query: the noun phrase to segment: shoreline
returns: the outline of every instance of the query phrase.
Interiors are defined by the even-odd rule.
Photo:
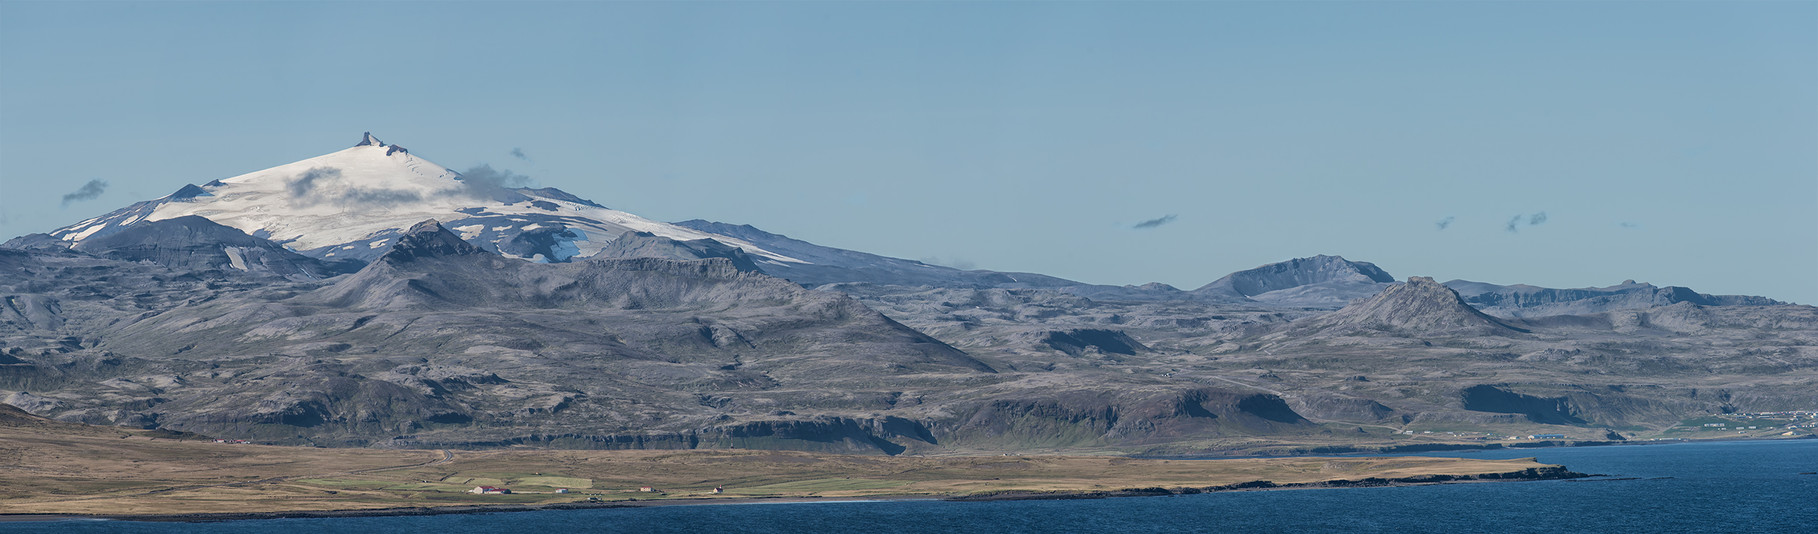
[[[102,521],[194,523],[309,518],[393,517],[650,507],[852,502],[939,501],[956,502],[984,502],[1026,500],[1068,500],[1168,496],[1226,492],[1421,486],[1426,485],[1580,479],[1601,476],[1571,471],[1563,466],[1552,465],[1509,472],[1468,475],[1421,475],[1391,478],[1369,477],[1355,480],[1345,479],[1314,482],[1277,484],[1267,479],[1215,486],[1169,488],[1159,487],[1096,491],[1026,491],[1014,490],[961,495],[883,495],[859,497],[830,497],[808,496],[704,498],[539,504],[495,504],[363,509],[125,515],[86,514],[0,514],[0,524],[16,522]]]
[[[1642,440],[1552,440],[1541,441],[1470,443],[1435,443],[1400,445],[1376,449],[1341,446],[1284,454],[1239,455],[1227,456],[1185,455],[1134,455],[1129,458],[1169,460],[1278,459],[1317,457],[1339,457],[1343,458],[1407,456],[1425,453],[1511,451],[1518,450],[1589,447],[1662,445],[1690,443],[1765,441],[1790,441],[1818,439],[1818,433],[1792,436],[1759,436],[1704,438],[1666,438]]]

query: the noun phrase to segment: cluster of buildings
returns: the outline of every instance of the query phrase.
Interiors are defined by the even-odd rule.
[[[1730,421],[1722,422],[1702,423],[1702,428],[1709,430],[1717,429],[1745,431],[1747,430],[1784,428],[1788,430],[1806,428],[1818,428],[1818,410],[1797,410],[1799,411],[1755,412],[1728,414],[1720,416]],[[1747,423],[1773,423],[1751,425]]]
[[[1752,412],[1731,415],[1748,419],[1768,418],[1775,419],[1790,419],[1794,420],[1805,419],[1818,419],[1818,410],[1806,410],[1802,411],[1760,412]]]
[[[1564,439],[1568,439],[1568,435],[1560,434],[1543,434],[1499,436],[1494,434],[1477,432],[1429,431],[1402,430],[1399,434],[1407,435],[1422,434],[1451,436],[1470,441],[1486,441],[1492,439],[1499,439],[1509,441],[1526,439],[1531,440]]]
[[[466,492],[478,495],[504,495],[513,493],[510,489],[496,486],[477,486]],[[637,491],[644,493],[662,493],[652,486],[640,486]],[[711,491],[712,494],[723,494],[725,490],[724,485],[714,487]],[[561,494],[566,494],[571,493],[571,490],[564,488],[557,488],[552,493]],[[598,500],[590,498],[589,500],[592,501]]]

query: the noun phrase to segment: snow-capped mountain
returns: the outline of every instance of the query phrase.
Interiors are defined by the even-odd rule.
[[[509,256],[533,261],[556,262],[596,255],[614,239],[628,232],[643,232],[680,241],[712,239],[740,248],[762,263],[780,264],[801,262],[741,240],[651,220],[596,204],[553,188],[512,187],[511,181],[486,167],[469,177],[413,154],[399,145],[387,144],[367,133],[359,144],[344,150],[242,175],[184,187],[169,196],[142,202],[49,233],[71,246],[142,223],[194,215],[276,242],[305,255],[329,261],[348,260],[367,262],[384,254],[397,237],[419,222],[434,218],[472,244]]]

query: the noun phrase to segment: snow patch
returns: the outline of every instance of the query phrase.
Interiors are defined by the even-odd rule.
[[[95,225],[94,225],[85,230],[71,235],[67,240],[74,242],[78,242],[108,226],[107,222]]]
[[[224,251],[228,257],[231,267],[243,271],[249,271],[248,267],[243,255],[243,249],[240,247],[224,247]]]

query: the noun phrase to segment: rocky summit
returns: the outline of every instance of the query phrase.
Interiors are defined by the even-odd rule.
[[[1632,281],[1602,288],[1558,289],[1412,277],[1401,283],[1373,264],[1332,256],[1293,259],[1219,277],[1192,292],[1158,284],[1107,287],[1032,273],[962,270],[818,245],[734,223],[652,221],[553,189],[530,188],[488,167],[454,172],[370,135],[345,151],[196,185],[49,232],[14,238],[0,246],[0,401],[27,413],[63,421],[161,429],[269,443],[364,447],[761,448],[876,453],[1095,451],[1153,454],[1250,454],[1461,446],[1493,436],[1556,434],[1580,441],[1699,436],[1710,422],[1737,414],[1818,409],[1818,310],[1761,297],[1717,295]]]
[[[1272,336],[1277,338],[1313,334],[1332,330],[1373,331],[1396,335],[1506,335],[1530,331],[1509,325],[1470,306],[1453,290],[1436,282],[1432,278],[1415,276],[1403,284],[1392,285],[1373,296],[1351,304],[1334,312],[1300,322],[1294,328]]]

